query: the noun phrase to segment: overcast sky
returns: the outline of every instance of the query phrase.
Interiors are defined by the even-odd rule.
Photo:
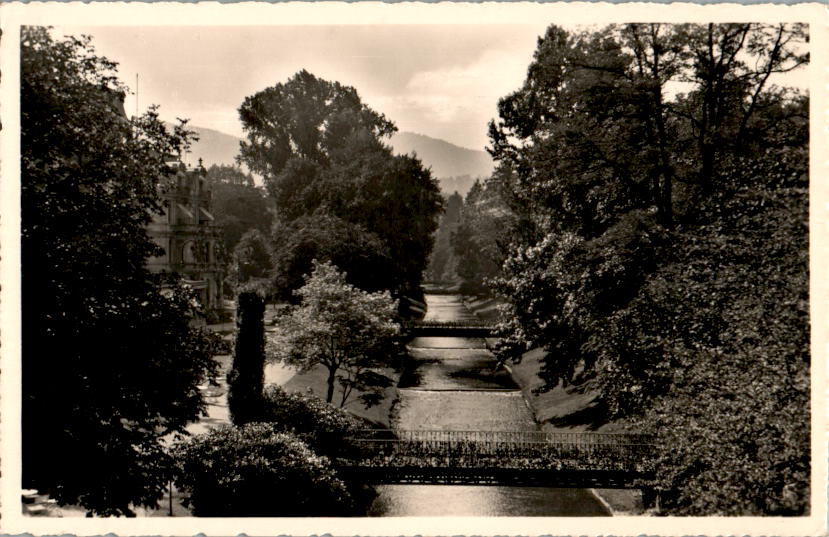
[[[546,30],[547,22],[533,25],[424,25],[212,27],[60,27],[55,33],[92,35],[97,53],[118,62],[120,78],[135,92],[138,72],[138,106],[142,110],[152,103],[160,105],[162,119],[190,118],[192,124],[242,136],[237,110],[245,97],[289,78],[303,67],[316,76],[355,87],[366,104],[393,120],[401,131],[411,131],[446,140],[464,147],[482,149],[487,143],[487,122],[496,115],[496,100],[521,86],[539,36]],[[125,102],[128,114],[135,113],[134,95]]]
[[[56,29],[56,34],[92,34],[97,53],[118,62],[120,78],[137,96],[139,110],[158,103],[162,119],[189,118],[193,125],[242,136],[237,110],[246,96],[288,79],[303,68],[319,77],[355,87],[365,103],[394,121],[399,129],[443,139],[463,147],[483,149],[487,142],[487,123],[497,115],[497,100],[520,87],[540,36],[552,20],[533,24],[469,24],[269,26],[166,26],[96,27],[64,26]],[[806,68],[786,75],[785,85],[808,87]],[[125,104],[129,115],[136,111],[135,95],[129,95]],[[570,24],[560,25],[572,30],[586,28]]]

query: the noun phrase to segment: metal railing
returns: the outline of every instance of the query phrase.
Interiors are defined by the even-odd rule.
[[[593,470],[625,470],[646,471],[650,457],[656,447],[655,438],[650,435],[630,433],[584,433],[532,431],[369,430],[353,434],[349,441],[356,451],[350,456],[352,466],[386,467],[499,468]]]
[[[448,321],[426,320],[409,321],[403,324],[404,326],[412,328],[477,328],[494,329],[494,324],[490,321],[479,319],[470,319],[466,320]]]

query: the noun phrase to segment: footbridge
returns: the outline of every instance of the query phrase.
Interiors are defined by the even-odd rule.
[[[649,435],[625,433],[584,433],[524,431],[370,430],[352,436],[349,443],[354,448],[352,453],[337,460],[340,471],[377,484],[411,483],[436,484],[517,485],[526,486],[626,488],[636,487],[652,476],[652,456],[656,447],[655,438]]]
[[[494,324],[490,321],[474,319],[470,320],[448,321],[435,321],[425,320],[411,321],[404,324],[404,330],[410,337],[461,337],[480,338],[491,337],[495,329]]]

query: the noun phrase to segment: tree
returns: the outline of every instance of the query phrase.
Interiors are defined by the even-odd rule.
[[[329,263],[315,263],[312,274],[308,278],[305,285],[296,292],[302,302],[277,322],[277,335],[270,340],[269,349],[273,359],[308,370],[318,365],[324,366],[328,371],[326,402],[331,403],[337,381],[343,388],[340,406],[344,406],[352,390],[366,391],[363,401],[366,405],[375,403],[380,389],[389,385],[391,381],[378,372],[376,368],[390,365],[395,351],[393,344],[398,328],[393,321],[396,305],[387,292],[367,293],[346,283],[345,276]]]
[[[187,147],[187,132],[181,125],[169,133],[153,109],[139,118],[127,120],[121,103],[125,89],[115,79],[115,63],[95,55],[88,37],[54,40],[46,27],[24,27],[21,32],[21,110],[22,402],[23,486],[46,491],[61,504],[77,503],[97,515],[130,515],[134,506],[155,506],[166,488],[171,467],[160,440],[179,430],[206,410],[198,386],[216,375],[217,363],[212,359],[213,337],[189,324],[197,308],[193,294],[173,279],[162,282],[144,267],[148,257],[160,252],[145,231],[153,212],[160,212],[159,186],[174,171],[164,162]]]
[[[251,516],[265,517],[280,516],[343,516],[350,513],[353,501],[345,485],[338,479],[327,458],[317,455],[293,435],[281,432],[268,423],[251,423],[240,427],[227,425],[213,429],[206,433],[180,442],[173,448],[173,454],[179,465],[176,480],[177,487],[186,494],[185,504],[190,507],[195,516],[221,516],[228,517]]]
[[[264,326],[264,299],[260,293],[254,290],[244,290],[238,294],[237,305],[237,329],[233,365],[227,377],[228,387],[228,407],[233,424],[240,425],[257,420],[262,404],[262,395],[264,384],[265,345]]]
[[[803,47],[808,40],[806,24],[775,24],[729,24],[685,25],[683,29],[692,65],[682,73],[683,80],[694,84],[695,89],[673,108],[675,113],[690,123],[691,128],[686,131],[696,150],[699,166],[693,171],[704,193],[710,193],[716,173],[716,167],[724,150],[742,152],[747,146],[749,132],[748,126],[755,114],[769,104],[768,84],[772,75],[789,72],[800,67],[808,62],[809,54]],[[778,99],[786,94],[772,88],[770,93],[778,93]]]
[[[500,195],[497,183],[488,181],[484,183],[476,181],[468,192],[463,204],[458,225],[451,238],[451,243],[457,258],[457,273],[464,281],[460,291],[467,294],[488,294],[489,290],[487,282],[501,274],[501,267],[507,253],[506,247],[510,234],[510,230],[515,227],[514,218]]]
[[[440,219],[438,228],[435,234],[434,247],[428,263],[427,274],[429,279],[436,282],[447,281],[453,279],[457,263],[450,242],[452,234],[458,226],[463,200],[461,195],[456,192],[446,198],[444,205],[444,211]]]
[[[293,180],[295,174],[280,175],[293,159],[293,165],[325,164],[337,150],[353,136],[365,136],[373,141],[396,132],[396,127],[381,114],[375,112],[362,103],[355,88],[319,79],[303,69],[287,82],[278,84],[247,97],[238,111],[248,140],[241,143],[240,160],[248,165],[251,170],[263,176],[269,191],[279,207],[287,207],[287,201],[293,198],[296,190],[306,186]]]
[[[354,88],[319,79],[303,70],[290,79],[246,98],[239,111],[247,140],[242,145],[240,159],[252,170],[263,175],[266,187],[276,206],[281,231],[286,227],[297,233],[317,218],[332,217],[348,224],[350,231],[342,240],[360,239],[358,243],[346,242],[331,250],[357,249],[366,241],[380,240],[382,248],[395,263],[389,265],[382,257],[368,267],[372,274],[385,276],[384,286],[397,296],[418,288],[429,255],[441,205],[441,197],[437,183],[420,161],[410,156],[395,156],[383,140],[397,130],[394,124],[362,103]],[[286,278],[277,270],[277,279],[297,280],[290,272]],[[341,266],[353,280],[357,275],[354,270]],[[292,254],[282,251],[290,257],[308,258],[301,252]],[[320,254],[318,260],[335,261]]]
[[[270,279],[273,266],[271,244],[266,237],[257,229],[251,229],[243,235],[234,248],[230,266],[231,279],[235,288],[241,290],[252,285],[269,286],[266,282]]]
[[[394,261],[386,244],[374,233],[370,232],[360,225],[350,223],[338,217],[325,214],[318,214],[311,216],[305,216],[288,223],[276,222],[271,231],[272,258],[274,265],[271,283],[275,296],[279,299],[294,303],[300,297],[294,293],[304,284],[305,278],[311,273],[314,260],[322,260],[330,262],[344,272],[349,283],[367,291],[375,291],[393,288]]]
[[[213,165],[207,171],[206,179],[212,192],[212,200],[211,209],[217,225],[221,226],[225,261],[230,262],[229,258],[244,235],[254,229],[265,235],[270,231],[272,216],[266,194],[261,187],[255,186],[252,175],[243,173],[238,167],[223,165]]]
[[[500,162],[496,181],[524,233],[513,233],[497,289],[507,302],[502,323],[502,358],[517,357],[532,344],[547,350],[541,373],[548,389],[562,384],[587,382],[598,391],[606,419],[622,419],[638,428],[659,433],[667,449],[659,450],[655,486],[663,490],[662,505],[670,514],[802,514],[808,511],[809,354],[807,233],[808,181],[807,101],[795,91],[770,85],[771,76],[794,69],[809,59],[801,48],[807,37],[803,25],[723,24],[699,25],[620,25],[575,35],[552,26],[540,42],[523,88],[499,102],[500,121],[491,123],[492,153]],[[667,97],[668,82],[688,83],[688,93]]]

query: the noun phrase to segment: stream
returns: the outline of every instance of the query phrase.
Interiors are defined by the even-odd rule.
[[[400,399],[394,427],[401,429],[473,430],[494,431],[531,431],[539,429],[517,385],[504,369],[495,369],[495,359],[487,349],[483,339],[448,337],[419,337],[409,343],[409,351],[415,365],[404,374],[399,383]],[[376,487],[378,494],[369,511],[368,516],[609,516],[609,512],[588,489],[532,487],[445,485],[383,485]],[[426,294],[427,308],[425,320],[456,321],[475,318],[458,295]]]

